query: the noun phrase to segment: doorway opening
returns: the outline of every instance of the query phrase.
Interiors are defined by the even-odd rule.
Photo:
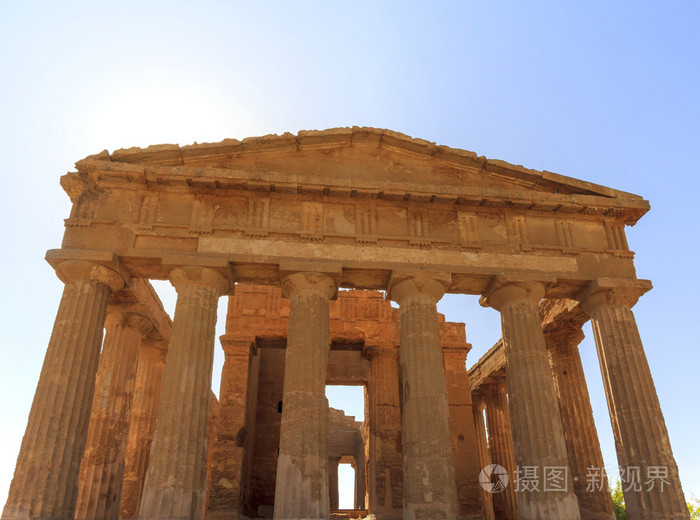
[[[330,510],[342,510],[365,509],[365,440],[363,436],[364,428],[365,386],[327,385],[326,394],[329,404],[329,424],[328,443],[329,465],[329,492],[331,500]]]

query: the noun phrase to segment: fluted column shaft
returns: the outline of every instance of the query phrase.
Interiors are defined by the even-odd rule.
[[[126,445],[125,464],[124,474],[120,504],[120,518],[125,520],[137,518],[138,514],[155,426],[158,403],[160,399],[161,387],[167,351],[167,344],[162,340],[143,338],[139,350],[138,359]]]
[[[450,415],[449,421],[454,453],[455,475],[459,505],[460,518],[474,518],[481,514],[482,508],[481,487],[478,480],[481,468],[479,464],[479,455],[477,451],[476,436],[473,417],[471,393],[468,374],[466,368],[466,358],[471,346],[466,344],[462,346],[452,346],[443,348],[443,352],[446,380],[447,395]]]
[[[502,491],[493,494],[494,512],[497,518],[505,520],[518,520],[518,504],[515,492],[516,466],[513,448],[513,441],[505,379],[495,383],[483,387],[485,399],[490,455],[491,462],[505,468],[508,472],[511,484]]]
[[[580,520],[577,500],[573,491],[559,406],[545,345],[537,304],[544,294],[544,287],[536,283],[498,283],[489,288],[482,302],[498,309],[501,313],[503,339],[505,348],[508,398],[512,430],[515,461],[521,472],[531,468],[539,475],[538,486],[519,486],[517,501],[521,520]],[[557,468],[567,476],[566,484],[562,481],[550,481],[545,473],[546,468]],[[550,490],[554,483],[556,490]],[[548,490],[543,486],[548,482]]]
[[[381,343],[369,341],[365,342],[363,354],[371,362],[367,388],[368,398],[369,454],[368,458],[369,470],[367,477],[369,492],[368,511],[373,514],[380,520],[401,518],[403,502],[403,472],[401,446],[401,418],[398,373],[399,349],[392,343]]]
[[[219,398],[219,411],[220,415],[217,435],[213,451],[211,487],[207,518],[237,518],[243,513],[242,504],[244,490],[246,446],[249,437],[254,435],[251,425],[246,422],[251,376],[251,358],[255,351],[255,338],[238,338],[223,335],[221,339],[225,355],[225,360],[222,371]]]
[[[689,515],[683,493],[676,463],[673,456],[666,426],[634,316],[631,309],[638,296],[621,289],[597,292],[582,301],[581,308],[591,316],[593,328],[615,440],[618,462],[622,469],[623,491],[629,520],[647,520],[688,519]],[[629,478],[636,473],[638,478]]]
[[[614,511],[608,482],[603,470],[605,464],[602,456],[588,391],[577,345],[584,338],[580,328],[569,331],[565,328],[555,333],[546,334],[546,341],[560,404],[560,408],[574,490],[577,497],[582,520],[614,520]],[[589,468],[600,468],[601,473],[595,482],[591,482]]]
[[[488,449],[486,435],[486,430],[484,417],[485,403],[483,394],[472,394],[473,402],[473,416],[475,427],[476,443],[481,469],[485,468],[492,463]],[[487,492],[482,486],[478,486],[482,494],[483,513],[485,520],[495,520],[492,497],[492,493]]]
[[[327,367],[330,345],[329,318],[329,300],[336,294],[336,284],[332,277],[326,274],[300,272],[287,275],[282,281],[283,294],[290,299],[289,325],[286,351],[280,441],[275,492],[274,519],[327,519],[329,514],[328,468],[328,404],[325,394]]]
[[[105,323],[105,338],[99,363],[88,431],[88,436],[80,470],[79,487],[75,518],[91,520],[116,520],[119,516],[119,509],[124,470],[124,462],[131,404],[138,353],[141,336],[153,328],[152,323],[146,318],[119,308],[110,308]]]
[[[449,415],[444,368],[436,304],[450,283],[449,275],[421,271],[399,272],[394,271],[390,282],[388,295],[400,305],[400,359],[403,382],[402,438],[404,477],[404,499],[403,520],[442,519],[455,519],[458,515],[458,506],[454,467],[454,455],[449,425]]]
[[[80,464],[85,445],[108,298],[111,292],[120,289],[124,282],[115,271],[93,263],[68,259],[55,268],[65,285],[34,398],[2,519],[53,519],[72,520],[74,515]]]
[[[330,509],[335,510],[339,509],[339,488],[338,473],[340,458],[336,457],[330,457],[328,460],[329,491],[330,503]]]
[[[170,278],[178,295],[157,416],[149,463],[140,505],[139,518],[143,520],[176,519],[200,520],[204,518],[206,493],[206,467],[208,443],[208,428],[214,343],[218,299],[228,288],[229,281],[217,271],[202,267],[179,267],[170,271]]]

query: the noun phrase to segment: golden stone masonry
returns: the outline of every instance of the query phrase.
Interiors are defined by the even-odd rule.
[[[544,171],[536,171],[387,131],[355,127],[182,146],[164,145],[105,152],[85,158],[60,181],[73,203],[61,247],[45,256],[65,285],[2,520],[189,520],[374,518],[381,520],[615,520],[604,474],[598,488],[587,485],[590,469],[604,467],[578,350],[583,324],[591,318],[621,467],[637,468],[642,478],[662,469],[665,486],[629,486],[624,495],[630,520],[689,519],[665,424],[631,307],[652,284],[637,277],[624,232],[650,209],[642,197]],[[476,295],[501,313],[503,338],[467,372],[465,324],[446,322],[435,306],[446,292]],[[328,407],[325,385],[358,385],[365,389],[365,422]],[[220,339],[225,355],[218,401],[211,391],[217,301],[229,296],[226,332]],[[351,463],[355,469],[355,509],[338,510],[338,463]],[[148,279],[169,279],[178,293],[173,320],[165,312]]]

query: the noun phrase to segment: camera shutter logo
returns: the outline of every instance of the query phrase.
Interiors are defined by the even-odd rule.
[[[497,464],[490,464],[482,469],[479,476],[479,482],[483,489],[491,493],[498,493],[503,491],[509,483],[509,478],[508,471],[503,467]],[[493,482],[495,476],[496,482]]]

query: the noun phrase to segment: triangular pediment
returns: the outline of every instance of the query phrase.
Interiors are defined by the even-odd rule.
[[[541,192],[588,195],[623,198],[642,198],[632,194],[550,172],[530,169],[498,160],[488,159],[473,152],[451,148],[388,130],[355,127],[330,129],[321,131],[301,131],[298,135],[286,134],[248,138],[241,141],[230,139],[217,143],[207,143],[184,146],[172,145],[157,145],[146,148],[132,148],[118,150],[108,155],[110,161],[144,165],[210,167],[263,173],[284,171],[292,175],[322,175],[330,178],[334,177],[436,185],[456,185],[477,184],[490,187],[511,189],[515,186]],[[90,158],[107,158],[102,154]]]
[[[350,189],[395,198],[404,196],[418,200],[434,197],[484,196],[511,199],[521,207],[530,196],[540,205],[550,197],[553,208],[559,200],[573,201],[581,205],[611,205],[617,208],[631,208],[627,221],[631,224],[646,211],[648,204],[639,196],[550,172],[529,169],[498,160],[488,159],[473,152],[443,146],[388,130],[354,127],[247,138],[241,141],[230,139],[217,143],[194,144],[185,146],[163,145],[118,150],[110,154],[106,151],[77,162],[78,172],[86,172],[98,162],[112,170],[118,169],[120,165],[156,170],[171,168],[174,175],[194,175],[219,185],[230,183],[235,178],[244,182],[267,182],[272,190],[288,181],[311,187],[312,191],[323,185],[327,191]]]

